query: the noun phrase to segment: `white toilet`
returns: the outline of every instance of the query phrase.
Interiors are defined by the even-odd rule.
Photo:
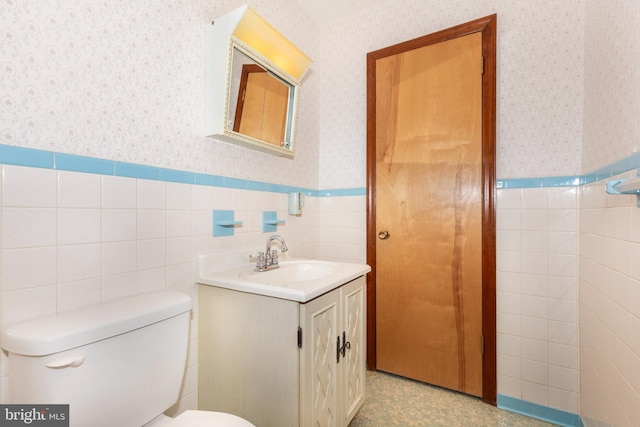
[[[197,427],[201,426],[256,427],[249,422],[232,414],[203,411],[186,411],[172,419],[162,414],[178,400],[186,364],[189,330],[191,299],[183,293],[168,291],[144,294],[82,309],[65,312],[10,326],[3,333],[2,346],[9,354],[10,384],[10,403],[23,404],[69,404],[70,427],[158,427]]]

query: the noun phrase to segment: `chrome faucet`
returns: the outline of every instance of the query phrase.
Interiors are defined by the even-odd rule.
[[[259,252],[256,264],[256,268],[254,270],[259,272],[271,270],[279,267],[278,258],[278,251],[275,249],[271,250],[271,246],[273,245],[274,241],[280,244],[280,251],[285,252],[289,250],[283,238],[277,234],[271,236],[267,239],[266,248],[266,252]]]

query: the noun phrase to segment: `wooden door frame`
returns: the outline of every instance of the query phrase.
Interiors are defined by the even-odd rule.
[[[376,61],[382,58],[425,46],[472,34],[478,32],[482,32],[482,53],[484,60],[482,82],[482,155],[483,159],[482,176],[483,201],[482,207],[482,331],[484,338],[484,346],[482,376],[483,384],[482,401],[496,406],[497,400],[496,337],[496,272],[495,171],[496,121],[496,43],[497,15],[493,14],[464,24],[371,52],[367,54],[367,207],[367,262],[371,267],[371,273],[367,275],[367,364],[369,370],[376,370],[376,244],[377,240],[376,215],[376,102],[375,94],[376,84]]]
[[[266,73],[267,71],[263,69],[263,68],[256,64],[243,64],[242,69],[237,101],[236,105],[236,109],[234,119],[233,132],[239,132],[243,111],[244,107],[244,103],[246,88],[248,83],[249,75],[253,73]]]

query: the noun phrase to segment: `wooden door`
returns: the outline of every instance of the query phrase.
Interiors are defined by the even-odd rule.
[[[369,329],[375,321],[373,340],[374,357],[369,356],[369,366],[396,374],[485,398],[495,404],[495,225],[493,198],[495,151],[495,73],[492,86],[487,83],[487,65],[495,65],[495,39],[492,59],[486,38],[495,33],[490,17],[369,54],[368,71],[369,108],[368,139],[368,262],[375,265],[370,286],[376,313],[374,318],[369,317]],[[493,103],[486,99],[493,92]]]
[[[234,123],[234,131],[263,141],[280,147],[285,138],[285,134],[289,97],[289,87],[256,64],[245,64],[243,66]]]

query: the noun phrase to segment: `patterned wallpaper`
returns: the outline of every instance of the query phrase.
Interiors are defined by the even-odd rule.
[[[242,5],[245,1],[166,0],[150,1],[107,0],[99,2],[91,0],[54,0],[45,2],[26,0],[1,0],[0,8],[0,143],[170,168],[315,188],[318,174],[317,153],[316,75],[307,79],[299,101],[304,112],[299,117],[299,140],[296,160],[284,159],[202,137],[200,131],[204,81],[204,53],[207,28],[212,20]],[[317,41],[310,22],[291,0],[256,0],[251,5],[313,58]]]
[[[640,26],[640,2],[629,0],[617,2],[615,8],[610,7],[610,2],[603,0],[587,0],[586,19],[585,86],[585,108],[583,160],[583,169],[589,172],[639,151],[640,129],[637,123],[640,112],[639,96],[640,66],[638,59],[640,52],[640,38],[637,31]]]
[[[90,0],[0,0],[0,143],[249,179],[323,189],[365,186],[366,130],[366,52],[490,14],[498,12],[498,178],[509,178],[572,175],[581,173],[585,1],[541,0],[530,2],[488,0],[444,2],[433,0],[383,0],[320,27],[313,24],[294,0],[255,0],[250,4],[316,61],[302,83],[296,159],[283,159],[202,137],[199,132],[203,79],[203,52],[208,22],[246,2],[237,0],[172,0],[143,1],[107,0],[98,3]]]
[[[360,179],[360,185],[364,185],[364,165],[352,159],[365,156],[366,120],[366,53],[381,48],[494,13],[498,13],[498,58],[497,177],[502,178],[537,177],[579,174],[582,131],[584,1],[540,0],[530,2],[489,0],[471,1],[403,0],[400,8],[397,0],[384,0],[369,8],[333,22],[322,30],[322,46],[319,67],[323,74],[320,107],[321,141],[320,154],[320,188],[340,187],[344,179]]]

